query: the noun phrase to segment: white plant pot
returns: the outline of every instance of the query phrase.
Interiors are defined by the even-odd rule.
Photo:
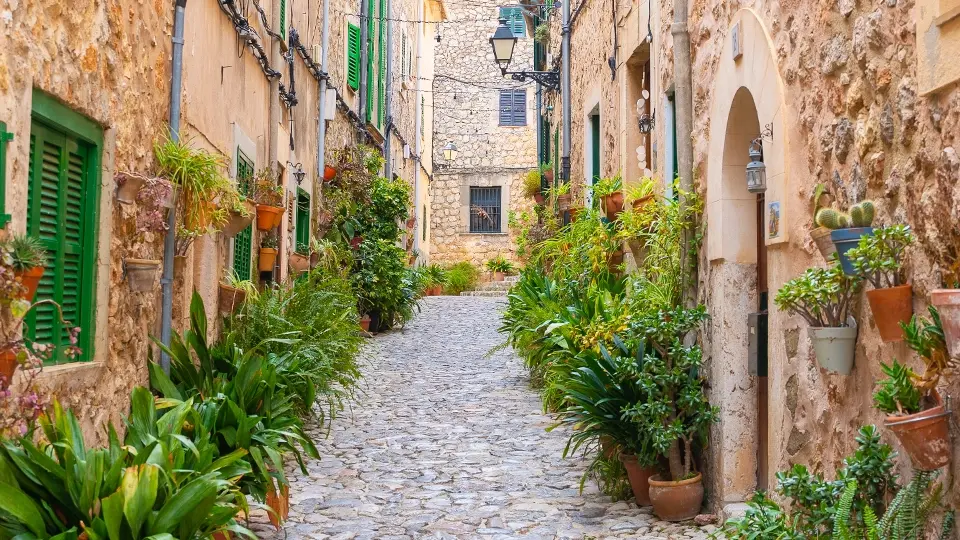
[[[821,367],[827,370],[844,375],[849,375],[853,368],[858,330],[856,321],[851,318],[847,320],[850,326],[842,327],[810,328],[809,332],[817,360]]]

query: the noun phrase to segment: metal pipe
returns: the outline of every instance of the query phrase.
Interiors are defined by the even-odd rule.
[[[319,116],[318,129],[318,145],[317,149],[318,153],[317,157],[318,175],[317,184],[322,186],[322,179],[324,174],[325,156],[325,140],[326,124],[325,117],[327,82],[329,30],[329,0],[323,0],[322,5],[321,57],[321,63],[320,67],[322,75],[320,85],[318,111]]]
[[[392,94],[393,76],[392,72],[393,66],[393,24],[381,13],[381,24],[387,24],[386,47],[386,65],[385,74],[386,78],[384,91],[385,93],[384,102],[385,106],[384,117],[384,142],[383,151],[385,160],[384,171],[384,175],[388,180],[392,180],[393,167],[391,151],[391,138],[390,134],[392,126]],[[388,16],[392,13],[392,0],[387,0],[386,9]]]
[[[360,40],[361,44],[360,59],[360,82],[358,92],[358,115],[361,123],[366,123],[366,109],[368,77],[369,47],[368,40],[370,39],[369,32],[369,25],[372,18],[368,17],[369,3],[373,0],[361,0],[359,17],[360,19]]]
[[[562,57],[561,74],[562,116],[562,166],[561,175],[564,182],[570,182],[571,122],[571,91],[570,68],[570,37],[571,33],[570,0],[563,0],[562,5],[562,44],[561,53]]]
[[[420,58],[424,32],[424,2],[419,2],[417,10],[416,59],[416,89],[414,146],[415,158],[418,165],[422,166],[422,159],[421,155],[422,141],[421,132],[423,128],[422,123],[422,103],[423,99],[421,77],[421,58]],[[420,185],[420,167],[415,167],[414,184],[414,219],[419,222],[423,214],[419,209]],[[420,237],[415,226],[413,248],[418,254],[420,251]],[[427,227],[426,219],[420,226]],[[420,256],[416,263],[420,264]]]
[[[183,53],[185,8],[187,0],[176,0],[172,47],[171,87],[169,120],[171,140],[180,141],[180,120],[181,112]],[[168,228],[164,241],[164,253],[161,283],[161,342],[168,347],[171,341],[172,325],[173,285],[176,231],[176,196],[168,213]],[[161,348],[160,357],[160,366],[168,376],[170,372],[170,358]]]
[[[685,206],[687,194],[693,193],[694,189],[692,174],[693,166],[692,122],[692,85],[689,32],[687,26],[687,0],[674,0],[674,21],[672,25],[675,87],[677,157],[680,193],[680,204]],[[691,245],[693,241],[691,228],[687,227],[684,232],[681,254],[681,260],[685,268],[690,268]],[[694,277],[685,284],[683,294],[685,305],[692,307],[696,301],[698,280]]]

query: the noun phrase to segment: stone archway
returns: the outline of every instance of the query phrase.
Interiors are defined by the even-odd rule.
[[[786,205],[785,188],[788,179],[784,92],[771,40],[757,14],[749,9],[742,9],[734,16],[720,60],[713,89],[707,174],[706,215],[708,227],[707,256],[710,266],[707,304],[711,315],[710,354],[711,399],[720,409],[720,420],[713,432],[714,500],[721,506],[746,501],[757,488],[764,485],[768,476],[764,468],[769,452],[761,452],[769,433],[760,403],[765,403],[765,381],[750,373],[748,314],[760,311],[761,289],[765,289],[765,248],[787,242],[787,232],[781,225],[790,210]],[[773,139],[764,141],[764,160],[767,170],[767,191],[764,199],[746,190],[745,170],[750,142],[769,124]]]

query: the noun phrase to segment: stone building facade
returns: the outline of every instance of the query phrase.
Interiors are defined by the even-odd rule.
[[[709,501],[717,510],[747,500],[755,489],[775,486],[775,473],[800,462],[829,475],[855,447],[854,437],[859,426],[884,422],[871,400],[882,362],[903,359],[916,367],[920,361],[902,344],[882,344],[863,294],[858,297],[855,312],[859,330],[854,371],[845,377],[818,368],[803,319],[778,311],[771,300],[781,286],[810,266],[826,264],[811,239],[815,188],[822,183],[830,200],[842,207],[868,198],[878,203],[878,225],[907,223],[919,238],[909,253],[908,277],[914,288],[914,313],[925,313],[930,289],[939,288],[960,247],[960,230],[955,225],[959,196],[960,74],[942,56],[960,45],[955,5],[931,0],[890,0],[883,2],[726,2],[699,0],[688,3],[693,82],[693,133],[674,133],[673,2],[616,2],[612,13],[609,5],[585,4],[577,13],[572,32],[572,175],[575,191],[582,192],[598,154],[602,176],[622,171],[627,183],[641,174],[643,160],[657,179],[671,179],[676,172],[675,142],[690,136],[694,156],[693,179],[706,208],[698,294],[711,315],[703,337],[712,402],[722,409],[704,463]],[[751,374],[748,365],[748,314],[769,309],[768,377]],[[750,142],[770,127],[762,148],[769,186],[762,199],[746,191],[745,174]],[[647,142],[638,131],[637,95],[645,90],[650,94],[643,106],[656,113],[656,125]],[[552,99],[551,132],[559,127],[560,103]],[[900,453],[899,469],[909,476],[909,459]],[[898,446],[892,434],[883,429],[885,442]],[[956,505],[958,494],[953,489],[947,501]],[[957,393],[957,381],[943,391]]]
[[[460,4],[448,5],[449,23],[442,25],[441,44],[437,47],[436,68],[430,88],[434,96],[434,128],[433,139],[436,168],[430,193],[432,210],[430,229],[431,261],[449,263],[467,260],[479,266],[498,255],[514,258],[515,246],[507,225],[510,212],[519,212],[532,206],[522,196],[522,177],[537,165],[536,146],[535,84],[518,82],[503,77],[495,64],[488,39],[495,29],[500,12],[495,4]],[[512,22],[518,39],[510,70],[531,70],[534,50],[531,27],[520,8],[514,8]],[[457,149],[455,160],[444,159],[443,147],[452,143]]]
[[[147,360],[158,352],[150,339],[160,331],[160,286],[146,293],[130,291],[124,271],[125,259],[163,259],[163,234],[137,232],[138,203],[122,204],[115,199],[118,172],[154,173],[153,144],[169,132],[173,3],[94,2],[66,10],[60,1],[46,0],[37,2],[9,2],[0,6],[0,152],[1,213],[8,232],[28,232],[28,193],[36,142],[62,153],[72,171],[81,171],[79,192],[53,191],[70,207],[73,195],[84,229],[78,299],[76,324],[81,324],[82,361],[45,366],[39,382],[54,397],[76,410],[90,443],[103,439],[108,420],[120,427],[132,386],[147,384]],[[233,2],[189,0],[185,8],[181,135],[193,145],[221,155],[227,165],[226,174],[236,182],[239,162],[256,171],[269,165],[280,170],[287,210],[281,228],[279,267],[272,279],[288,280],[288,257],[296,248],[297,227],[317,231],[317,200],[322,197],[322,167],[338,148],[359,143],[382,144],[377,128],[362,122],[359,95],[348,83],[348,60],[362,45],[348,38],[348,24],[359,25],[360,0],[329,0],[328,85],[326,108],[325,159],[318,159],[322,2],[261,1]],[[396,0],[396,14],[377,13],[383,25],[393,25],[396,19],[419,21],[395,28],[393,62],[398,76],[394,98],[393,170],[422,193],[410,210],[427,208],[424,195],[432,167],[430,137],[417,132],[424,121],[432,121],[432,96],[412,73],[432,74],[434,23],[445,15],[439,0]],[[259,234],[253,230],[248,252],[220,233],[200,237],[174,261],[174,331],[187,327],[189,299],[195,289],[203,299],[209,315],[217,313],[219,282],[237,268],[255,268]],[[294,218],[298,198],[311,206],[306,222]],[[249,27],[254,36],[246,45],[237,37]],[[254,44],[265,52],[262,65],[253,55]],[[288,48],[295,31],[302,47]],[[302,170],[305,176],[298,185],[292,172]],[[281,101],[280,84],[286,93],[292,106]],[[59,275],[59,268],[47,267],[48,274]]]

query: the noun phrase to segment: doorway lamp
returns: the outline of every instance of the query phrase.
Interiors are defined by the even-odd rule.
[[[298,186],[301,184],[306,174],[302,167],[302,163],[298,163],[294,164],[288,161],[288,165],[291,169],[291,172]]]
[[[452,142],[448,142],[442,149],[444,158],[447,161],[452,161],[456,159],[457,153],[457,148]]]
[[[494,55],[495,62],[500,69],[503,76],[510,75],[513,80],[522,82],[531,79],[547,89],[555,91],[559,90],[560,82],[560,74],[558,70],[550,71],[530,71],[508,72],[507,70],[512,60],[514,49],[518,39],[507,25],[507,19],[501,17],[495,31],[489,39]]]
[[[766,168],[763,158],[763,144],[764,138],[772,143],[773,133],[773,125],[772,123],[765,126],[764,130],[756,138],[752,140],[749,149],[750,162],[746,165],[746,174],[747,190],[751,193],[763,193],[767,190]]]

